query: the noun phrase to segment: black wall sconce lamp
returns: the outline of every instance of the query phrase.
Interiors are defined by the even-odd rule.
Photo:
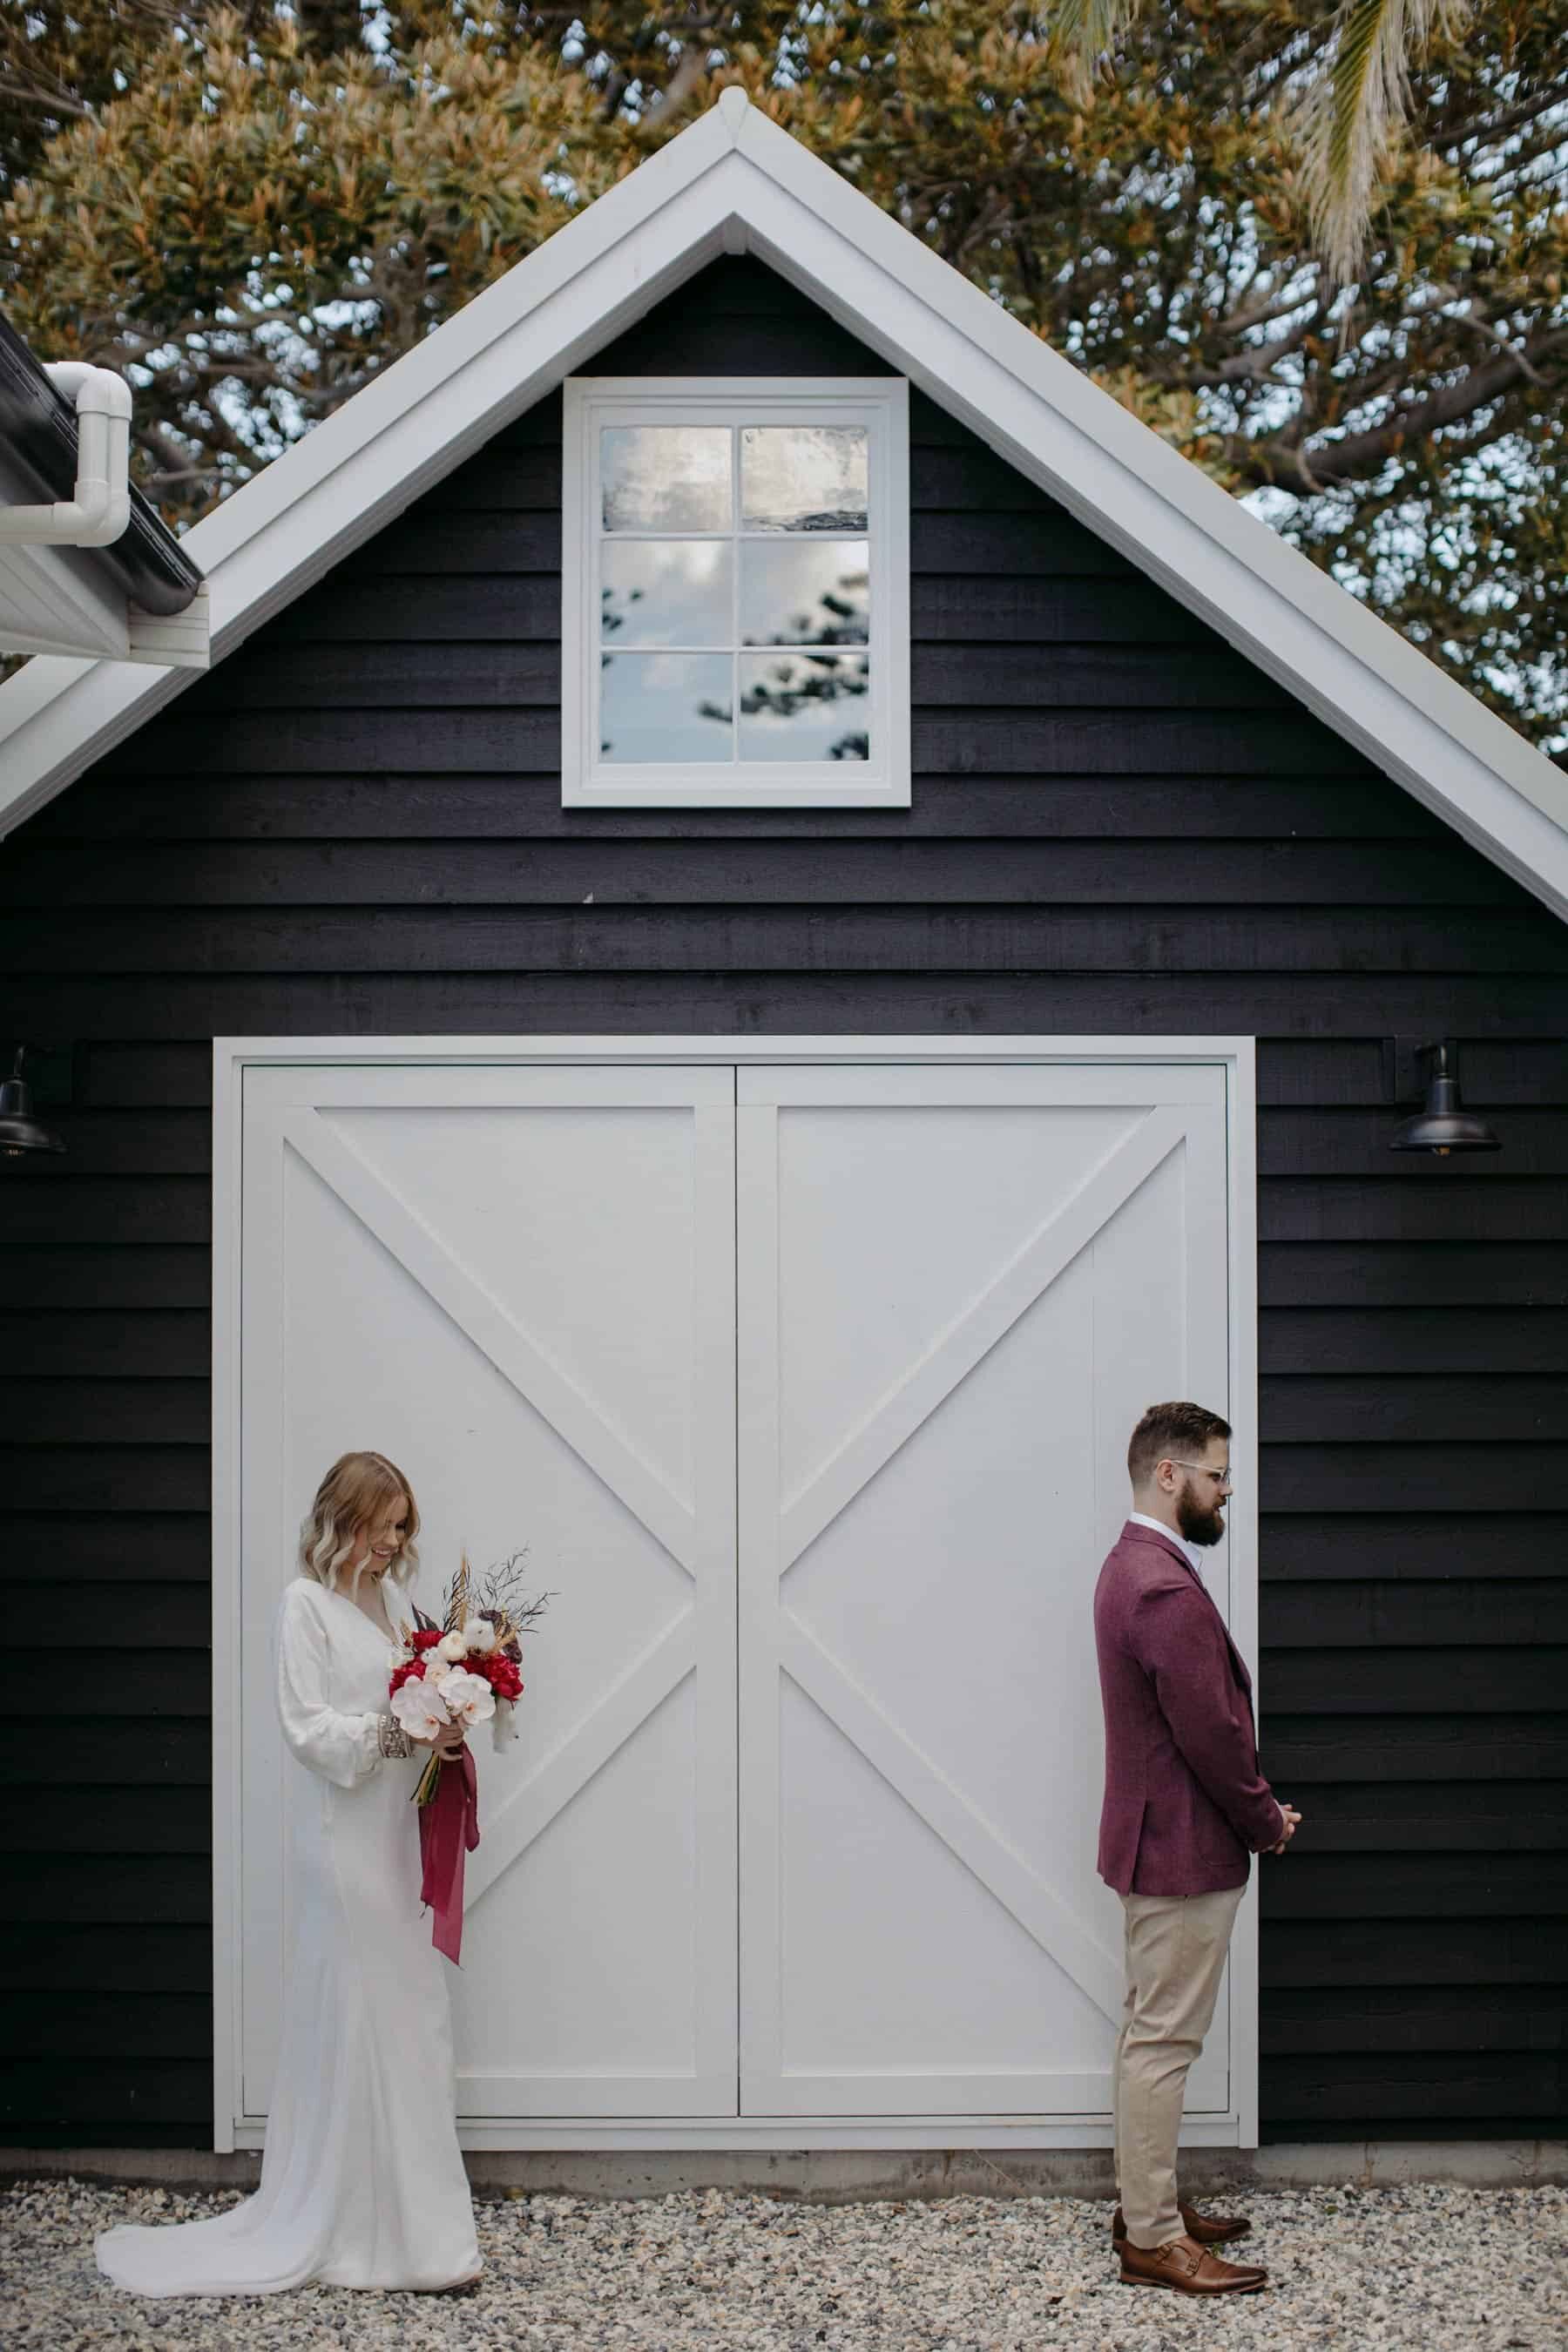
[[[19,1160],[43,1153],[63,1153],[66,1147],[60,1136],[34,1116],[32,1091],[22,1072],[30,1048],[24,1043],[16,1045],[12,1076],[0,1083],[0,1160]]]
[[[1405,1102],[1424,1091],[1423,1108],[1401,1122],[1391,1139],[1389,1149],[1401,1151],[1427,1151],[1442,1157],[1457,1151],[1498,1150],[1500,1139],[1485,1121],[1463,1108],[1457,1072],[1457,1051],[1451,1040],[1436,1041],[1412,1046],[1406,1040],[1385,1040],[1385,1060],[1393,1061],[1389,1075],[1395,1100]]]

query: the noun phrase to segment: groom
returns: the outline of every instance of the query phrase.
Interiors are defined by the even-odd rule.
[[[1123,1898],[1127,1999],[1114,2063],[1115,2156],[1120,2205],[1112,2226],[1122,2281],[1203,2295],[1254,2291],[1267,2284],[1265,2270],[1220,2259],[1211,2248],[1247,2233],[1246,2219],[1206,2218],[1177,2201],[1175,2163],[1185,2079],[1211,2022],[1235,1917],[1247,1880],[1252,1852],[1283,1853],[1301,1816],[1276,1799],[1258,1771],[1248,1672],[1202,1580],[1201,1552],[1221,1539],[1230,1487],[1228,1423],[1194,1403],[1152,1405],[1132,1431],[1128,1458],[1134,1507],[1098,1579],[1093,1616],[1105,1721],[1106,1776],[1099,1853],[1100,1874]]]

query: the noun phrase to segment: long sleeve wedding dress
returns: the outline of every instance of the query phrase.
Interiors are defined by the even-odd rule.
[[[387,1707],[389,1643],[353,1601],[300,1576],[286,1588],[277,1623],[277,1689],[283,1735],[293,1761],[286,1766],[293,1917],[276,2077],[258,2192],[231,2211],[183,2225],[115,2228],[96,2240],[98,2265],[116,2284],[148,2295],[260,2294],[312,2282],[357,2288],[435,2290],[480,2270],[471,2200],[455,2131],[454,2063],[445,1968],[420,1908],[421,1862],[416,1815],[410,1799],[427,1750],[405,1759],[383,1759],[377,1720]]]

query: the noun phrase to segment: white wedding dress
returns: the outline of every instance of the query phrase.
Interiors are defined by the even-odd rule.
[[[98,2265],[117,2284],[151,2296],[261,2294],[310,2283],[368,2289],[435,2289],[480,2270],[471,2200],[455,2130],[455,2079],[446,1962],[432,1946],[430,1916],[421,1914],[419,1832],[411,1796],[426,1755],[383,1759],[376,1718],[387,1707],[389,1643],[352,1601],[300,1576],[287,1587],[277,1621],[277,1689],[283,1736],[294,1761],[286,1767],[294,1928],[286,1964],[280,2042],[259,2191],[236,2209],[185,2225],[115,2227],[96,2240]]]

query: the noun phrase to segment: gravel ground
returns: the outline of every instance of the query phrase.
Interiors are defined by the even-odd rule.
[[[1350,2187],[1248,2196],[1255,2228],[1245,2250],[1270,2265],[1273,2285],[1261,2294],[1203,2306],[1156,2290],[1121,2288],[1109,2244],[1109,2205],[1068,2198],[954,2199],[825,2206],[710,2190],[628,2202],[519,2193],[478,2206],[486,2273],[477,2294],[447,2300],[311,2288],[279,2297],[147,2300],[123,2294],[98,2276],[91,2253],[94,2234],[120,2221],[181,2221],[237,2202],[237,2191],[188,2198],[160,2189],[95,2188],[69,2179],[21,2184],[0,2195],[0,2343],[55,2352],[243,2347],[243,2352],[338,2352],[395,2345],[400,2352],[525,2347],[527,2352],[1171,2352],[1186,2345],[1289,2352],[1559,2352],[1568,2338],[1568,2192],[1557,2188],[1486,2191],[1426,2185],[1364,2190]]]

